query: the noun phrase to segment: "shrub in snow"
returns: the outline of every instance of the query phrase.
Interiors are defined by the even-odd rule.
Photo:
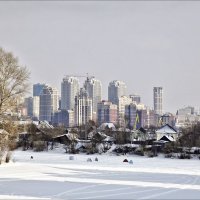
[[[98,158],[96,156],[95,161],[98,161]]]
[[[119,146],[117,146],[113,151],[119,154],[119,153],[123,153],[123,147]]]
[[[182,153],[181,152],[180,156],[177,157],[180,159],[190,159],[191,157],[191,155],[190,154]]]
[[[5,162],[8,163],[10,161],[11,157],[11,152],[10,152],[6,150],[4,151],[0,151],[0,164],[5,163]]]
[[[155,154],[153,152],[149,152],[148,151],[147,156],[151,158],[153,157],[157,155],[153,155]]]
[[[3,160],[3,158],[4,152],[0,151],[0,164],[2,164]]]
[[[172,153],[168,153],[167,155],[166,153],[164,157],[167,158],[171,158],[172,157]]]
[[[34,151],[39,152],[40,151],[44,151],[46,149],[46,145],[44,141],[34,141],[33,143]]]
[[[6,155],[6,157],[5,162],[8,163],[10,161],[11,157],[11,152],[7,152]]]
[[[144,152],[143,149],[139,148],[137,148],[134,152],[134,154],[142,156],[144,156]]]
[[[104,152],[106,152],[111,149],[112,145],[113,144],[107,143],[105,143],[104,146]]]
[[[165,158],[177,158],[178,157],[177,154],[173,153],[167,153],[169,154],[165,154]]]
[[[173,153],[177,153],[180,152],[180,148],[178,148],[177,144],[174,142],[168,142],[170,143],[166,143],[163,149],[163,152],[166,154],[175,152]]]
[[[102,153],[104,152],[104,146],[101,142],[100,144],[96,144],[96,151],[101,154]]]
[[[200,148],[198,147],[192,147],[190,151],[191,153],[196,154],[200,154]]]
[[[111,150],[108,151],[111,152],[111,151],[117,153],[117,154],[121,154],[126,155],[128,153],[134,153],[134,152],[136,149],[136,147],[132,145],[128,144],[124,144],[126,145],[115,145],[117,146],[113,145],[111,149]]]
[[[12,151],[16,149],[17,149],[17,143],[15,142],[10,142],[9,145],[9,150]]]

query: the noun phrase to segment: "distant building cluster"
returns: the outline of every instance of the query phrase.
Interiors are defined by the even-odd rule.
[[[46,121],[55,126],[71,127],[84,125],[91,120],[100,125],[104,123],[112,123],[119,127],[123,127],[131,129],[137,129],[141,127],[159,127],[165,124],[169,124],[173,127],[178,126],[183,126],[200,120],[198,113],[195,112],[193,107],[186,107],[178,110],[176,115],[169,113],[163,113],[163,87],[153,87],[153,110],[142,103],[140,95],[136,94],[131,94],[127,95],[127,86],[123,81],[115,80],[111,81],[108,86],[108,100],[102,100],[102,83],[93,76],[87,76],[81,88],[79,77],[69,75],[64,77],[61,83],[61,95],[59,95],[58,89],[42,83],[33,84],[33,96],[24,99],[24,105],[21,109],[21,115],[25,117],[29,117],[33,120]]]

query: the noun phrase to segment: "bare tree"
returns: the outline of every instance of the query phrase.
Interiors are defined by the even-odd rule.
[[[28,89],[28,84],[29,74],[30,74],[26,67],[18,65],[18,58],[14,57],[12,53],[4,51],[1,47],[0,49],[0,129],[4,131],[5,130],[7,134],[3,137],[0,138],[0,153],[2,156],[5,151],[9,153],[8,151],[13,149],[15,144],[16,134],[18,131],[16,126],[12,120],[6,113],[9,111],[13,111],[16,109],[18,101],[24,94]],[[0,160],[1,162],[1,157]]]
[[[28,81],[30,73],[29,72],[26,67],[18,65],[18,60],[17,58],[13,56],[13,54],[9,52],[5,52],[1,47],[0,50],[0,116],[2,120],[3,115],[6,111],[11,110],[16,107],[17,101],[28,89]]]

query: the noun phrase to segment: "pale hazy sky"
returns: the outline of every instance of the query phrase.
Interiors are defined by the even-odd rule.
[[[6,50],[11,51],[19,58],[20,62],[28,67],[31,72],[31,83],[45,82],[57,87],[60,91],[60,86],[62,79],[66,74],[93,75],[97,78],[102,81],[103,89],[103,97],[107,100],[107,91],[108,83],[113,80],[123,80],[126,84],[128,89],[128,93],[136,93],[140,94],[142,98],[142,102],[153,108],[153,86],[162,86],[164,91],[164,110],[174,112],[185,105],[200,106],[200,2],[194,1],[171,1],[167,2],[157,1],[108,1],[77,1],[73,2],[69,1],[32,1],[22,2],[12,1],[6,2],[0,1],[0,46]]]

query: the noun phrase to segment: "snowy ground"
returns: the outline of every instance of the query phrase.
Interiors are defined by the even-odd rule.
[[[62,199],[200,199],[200,160],[188,160],[168,159],[159,157],[153,158],[134,156],[95,155],[73,155],[75,160],[69,160],[70,155],[63,152],[42,152],[38,153],[29,151],[14,151],[13,157],[14,163],[0,165],[0,199],[53,199],[57,200]],[[133,164],[125,163],[122,161],[126,158],[133,161]],[[91,158],[93,162],[87,162],[87,158]],[[95,157],[98,157],[98,162],[94,161]],[[33,159],[29,158],[33,155]]]

